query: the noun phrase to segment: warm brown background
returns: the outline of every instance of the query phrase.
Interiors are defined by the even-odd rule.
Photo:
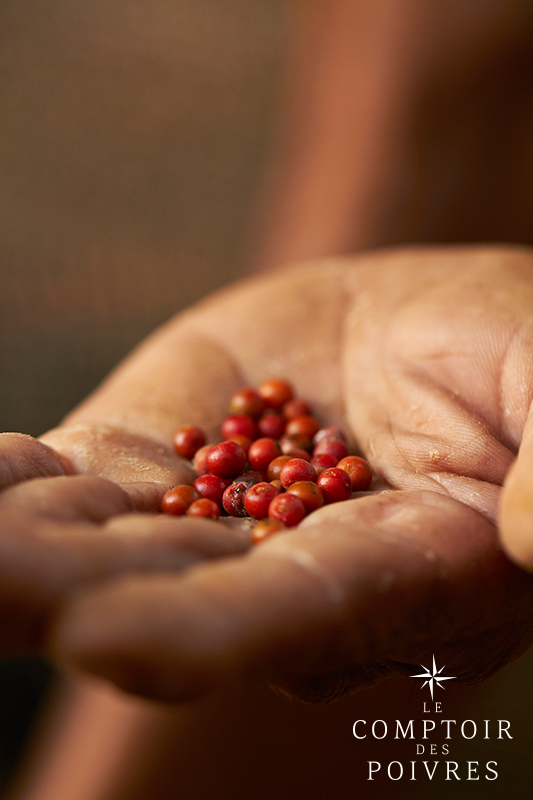
[[[179,309],[244,272],[251,257],[257,204],[265,161],[276,127],[282,75],[296,0],[77,0],[2,0],[0,16],[0,428],[38,434],[59,421],[145,333]],[[355,713],[372,718],[372,694],[359,700],[351,698],[334,718],[327,709],[291,708],[292,720],[285,732],[292,745],[281,737],[276,764],[263,772],[261,797],[275,797],[292,766],[307,772],[324,793],[333,770],[345,797],[365,796],[357,763],[360,756],[348,730]],[[475,701],[474,719],[507,717],[517,738],[502,750],[502,778],[496,784],[457,784],[455,798],[529,797],[533,783],[529,754],[533,741],[531,677],[533,660],[526,656],[483,687],[460,694]],[[47,673],[43,665],[5,664],[0,672],[0,778],[6,779]],[[256,739],[263,717],[275,736],[278,700],[268,700],[245,725],[246,694],[239,723],[225,720],[214,731],[213,747],[231,744],[238,750]],[[422,797],[449,797],[449,785],[424,785]],[[190,759],[199,758],[201,734],[190,731]],[[261,749],[247,766],[236,759],[235,769],[261,768]],[[375,700],[394,702],[394,692],[378,689]],[[396,786],[387,783],[383,797],[395,796]],[[323,749],[324,764],[308,754]],[[206,718],[216,714],[216,701],[205,710]],[[292,776],[293,797],[298,798],[298,779]],[[484,756],[476,741],[475,758]],[[339,726],[343,713],[348,731]]]

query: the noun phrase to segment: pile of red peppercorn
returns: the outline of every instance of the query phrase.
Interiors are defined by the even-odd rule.
[[[305,401],[295,397],[292,387],[285,381],[273,377],[257,389],[244,388],[234,394],[230,402],[230,413],[221,425],[222,443],[208,446],[204,432],[194,426],[181,427],[175,436],[174,449],[181,456],[191,460],[198,475],[192,486],[180,485],[169,490],[162,499],[161,510],[166,513],[218,519],[222,512],[234,517],[250,517],[258,521],[252,533],[253,541],[258,542],[273,533],[299,524],[306,515],[326,504],[349,499],[354,491],[368,490],[372,480],[371,466],[363,459],[349,454],[346,438],[340,428],[333,426],[322,428]]]

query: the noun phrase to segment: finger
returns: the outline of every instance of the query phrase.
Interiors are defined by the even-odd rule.
[[[118,484],[130,495],[136,509],[140,511],[150,511],[158,509],[163,495],[169,488],[181,483],[191,483],[196,476],[189,463],[175,454],[169,445],[110,426],[84,423],[66,428],[59,428],[47,433],[41,439],[70,458],[78,472],[105,478]]]
[[[137,514],[122,514],[97,525],[110,510],[109,499],[86,519],[82,517],[92,494],[97,504],[107,481],[89,478],[48,479],[48,485],[61,480],[60,490],[54,494],[55,499],[64,499],[64,486],[68,481],[72,493],[79,495],[77,500],[71,500],[71,514],[54,518],[47,507],[45,515],[34,513],[30,516],[13,503],[2,508],[2,528],[0,538],[0,603],[3,612],[0,618],[0,640],[3,651],[16,652],[35,649],[42,645],[50,619],[56,613],[58,604],[72,593],[119,575],[155,571],[174,572],[184,570],[204,560],[242,553],[251,545],[249,533],[207,520],[196,520]],[[123,493],[112,484],[108,484],[120,500]]]
[[[501,540],[504,547],[510,558],[529,571],[533,571],[533,410],[530,410],[517,459],[508,473],[502,493],[499,514],[499,525]]]
[[[0,438],[0,490],[26,480],[41,477],[64,475],[68,468],[67,461],[57,454],[49,447],[28,435],[17,433],[1,433]]]
[[[497,545],[493,526],[483,517],[460,503],[434,494],[391,492],[343,504],[342,512],[332,506],[314,514],[296,531],[275,537],[242,558],[200,567],[179,579],[153,576],[126,579],[76,598],[59,617],[52,646],[68,663],[114,681],[122,688],[159,699],[184,700],[238,679],[258,678],[285,685],[321,681],[335,693],[351,685],[361,666],[387,668],[399,664],[418,663],[437,647],[442,659],[465,679],[479,679],[527,646],[527,632],[531,616],[532,581],[506,561]]]

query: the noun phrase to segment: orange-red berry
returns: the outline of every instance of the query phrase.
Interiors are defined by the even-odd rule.
[[[331,503],[348,500],[352,493],[352,488],[350,476],[343,470],[335,467],[324,470],[318,477],[316,482],[322,492],[325,503]]]
[[[239,474],[244,469],[247,459],[245,451],[235,442],[231,441],[225,441],[215,445],[207,456],[206,462],[208,470],[219,477],[226,478],[233,478]]]
[[[303,503],[308,513],[316,510],[324,504],[324,498],[321,490],[317,484],[311,481],[299,481],[292,484],[288,487],[287,492],[297,495]]]
[[[280,521],[289,528],[297,525],[303,520],[306,515],[306,510],[304,505],[300,498],[295,495],[287,492],[278,495],[271,501],[268,512],[269,517]]]
[[[187,425],[180,428],[175,435],[173,445],[176,452],[181,456],[187,459],[192,459],[196,453],[206,442],[206,438],[204,432],[197,426]]]
[[[274,409],[281,410],[285,404],[293,398],[293,390],[291,386],[288,382],[276,378],[272,378],[264,382],[259,388],[258,392],[265,402],[266,406]]]
[[[230,400],[229,409],[232,414],[245,414],[255,418],[259,417],[263,411],[265,406],[265,402],[258,392],[254,389],[249,387],[245,387],[234,394]]]
[[[161,503],[161,511],[168,514],[179,516],[184,515],[192,502],[198,500],[200,496],[196,489],[192,486],[183,484],[173,487],[164,494]]]
[[[355,456],[347,456],[338,462],[337,467],[346,471],[351,478],[352,486],[352,491],[364,491],[370,487],[372,480],[372,472],[369,464],[365,459]]]
[[[187,511],[187,516],[192,517],[218,519],[220,514],[220,508],[214,501],[207,498],[201,498],[193,502],[189,507]]]
[[[260,482],[249,488],[245,495],[244,502],[245,509],[250,516],[256,519],[262,519],[269,517],[269,506],[271,501],[279,494],[279,490],[269,482]]]
[[[286,527],[281,521],[269,518],[267,518],[258,522],[254,527],[252,531],[252,541],[255,545],[259,543],[275,533],[277,533],[287,529]]]
[[[316,481],[317,477],[314,467],[307,461],[301,458],[292,458],[283,466],[278,477],[286,490],[292,484],[298,481]]]

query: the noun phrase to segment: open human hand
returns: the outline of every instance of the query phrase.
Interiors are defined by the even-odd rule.
[[[433,655],[453,674],[466,681],[481,680],[530,645],[533,619],[533,578],[513,565],[500,548],[495,524],[503,481],[521,445],[533,392],[533,258],[529,250],[491,248],[407,250],[313,263],[243,283],[214,296],[161,329],[118,369],[102,388],[45,440],[82,467],[126,485],[133,482],[138,506],[153,474],[159,496],[170,485],[152,456],[158,449],[178,472],[186,467],[168,447],[175,430],[184,423],[198,424],[213,432],[235,390],[274,375],[290,379],[325,424],[341,424],[391,489],[320,509],[290,532],[277,535],[240,557],[198,565],[182,576],[152,575],[125,577],[82,593],[66,605],[54,633],[54,648],[66,662],[112,680],[127,690],[162,699],[182,700],[239,679],[264,679],[306,700],[327,700],[396,672],[407,673]],[[143,481],[135,482],[126,450],[115,464],[109,456],[129,436],[135,441],[134,468],[142,466]],[[503,525],[510,543],[513,535],[504,515]],[[512,492],[506,510],[512,520]],[[153,504],[153,488],[145,492]]]
[[[200,561],[244,551],[249,545],[249,536],[236,530],[227,529],[221,533],[213,522],[193,520],[179,526],[173,518],[134,513],[131,501],[126,493],[112,482],[96,477],[67,475],[72,469],[69,462],[32,437],[20,434],[0,433],[0,652],[14,654],[42,652],[58,609],[67,598],[80,590],[125,573],[145,573],[151,570],[174,572],[181,571]]]

